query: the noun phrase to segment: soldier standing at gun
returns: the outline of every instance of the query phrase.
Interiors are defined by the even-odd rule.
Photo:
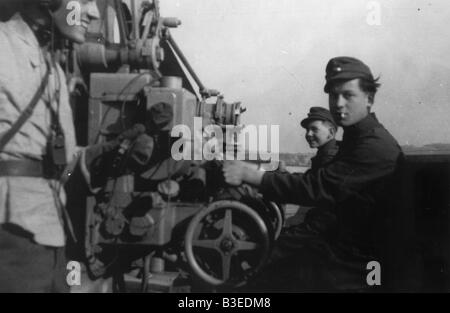
[[[330,60],[326,68],[326,83],[324,90],[329,96],[329,107],[337,124],[344,128],[343,140],[336,156],[329,164],[322,168],[302,174],[296,174],[261,172],[250,169],[241,162],[231,161],[224,165],[224,177],[229,184],[238,185],[245,182],[258,186],[265,197],[276,201],[316,206],[331,206],[337,217],[337,226],[336,235],[331,239],[316,237],[312,240],[307,240],[302,248],[298,249],[296,255],[275,260],[258,282],[257,289],[277,291],[297,291],[301,290],[316,291],[334,290],[345,291],[361,291],[367,289],[366,278],[366,267],[369,261],[380,261],[383,242],[381,236],[385,231],[385,220],[389,197],[398,163],[403,155],[401,149],[396,141],[380,123],[371,111],[379,84],[372,74],[368,66],[359,60],[351,57],[338,57]],[[264,282],[268,283],[261,287]]]
[[[0,177],[0,292],[36,292],[67,291],[64,250],[65,238],[62,220],[63,218],[64,192],[58,180],[65,165],[73,159],[76,148],[73,120],[66,83],[65,75],[55,60],[53,46],[55,37],[61,36],[73,42],[80,43],[84,42],[89,20],[99,18],[99,13],[94,0],[78,0],[74,1],[64,0],[21,0],[2,5],[15,9],[14,15],[0,25]],[[69,14],[81,17],[72,26],[69,22]],[[81,8],[80,12],[72,11]]]

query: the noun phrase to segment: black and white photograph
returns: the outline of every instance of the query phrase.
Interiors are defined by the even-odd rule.
[[[132,293],[175,294],[166,300],[174,310],[254,309],[271,310],[280,305],[277,295],[285,295],[290,302],[300,293],[349,293],[353,294],[450,293],[450,2],[443,0],[0,0],[0,293]]]

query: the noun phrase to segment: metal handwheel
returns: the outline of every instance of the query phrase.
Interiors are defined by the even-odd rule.
[[[188,226],[185,238],[185,252],[188,263],[195,275],[208,284],[216,286],[224,285],[231,286],[241,286],[263,266],[269,254],[269,235],[267,227],[264,221],[255,211],[245,204],[235,201],[224,200],[215,202],[195,215]]]
[[[284,224],[284,214],[280,206],[278,205],[274,202],[270,202],[271,207],[272,205],[274,218],[275,224],[275,232],[274,237],[275,235],[275,240],[278,239]]]

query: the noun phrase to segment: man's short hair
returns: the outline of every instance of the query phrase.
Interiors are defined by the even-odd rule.
[[[382,85],[377,81],[379,81],[379,77],[377,78],[372,80],[361,78],[356,78],[359,82],[359,86],[362,91],[366,93],[369,97],[369,102],[373,104],[375,99],[375,96],[378,90],[378,88]],[[328,93],[335,88],[335,87],[348,81],[350,81],[346,79],[340,79],[329,83],[327,87],[327,93]]]
[[[375,99],[375,95],[381,85],[378,81],[379,81],[379,76],[378,78],[371,80],[360,78],[359,81],[359,86],[361,90],[367,94],[368,94],[369,98],[369,102],[373,104]]]

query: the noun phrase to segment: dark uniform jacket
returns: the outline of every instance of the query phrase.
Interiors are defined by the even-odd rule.
[[[327,166],[301,174],[291,174],[268,172],[264,174],[260,190],[265,197],[275,201],[300,204],[305,206],[326,207],[332,207],[337,217],[337,232],[333,243],[329,242],[329,248],[344,259],[357,259],[364,261],[369,260],[374,257],[377,238],[376,233],[382,231],[381,221],[387,208],[386,199],[388,201],[397,165],[403,155],[401,149],[396,141],[390,134],[378,121],[374,114],[370,114],[360,122],[344,129],[343,141],[339,144],[339,151],[336,156]]]
[[[339,148],[338,146],[338,142],[334,139],[333,139],[318,149],[317,153],[316,154],[312,159],[311,157],[311,170],[315,170],[319,168],[323,167],[330,163],[333,160],[337,153]]]
[[[334,236],[334,231],[336,227],[337,219],[332,205],[328,204],[324,206],[315,206],[307,211],[304,220],[302,224],[283,229],[282,234],[290,237],[290,234],[297,237],[300,241],[304,241],[301,238],[305,235],[321,235],[327,237]],[[319,148],[315,156],[311,160],[311,167],[309,171],[316,171],[332,162],[339,150],[338,142],[334,139]]]

